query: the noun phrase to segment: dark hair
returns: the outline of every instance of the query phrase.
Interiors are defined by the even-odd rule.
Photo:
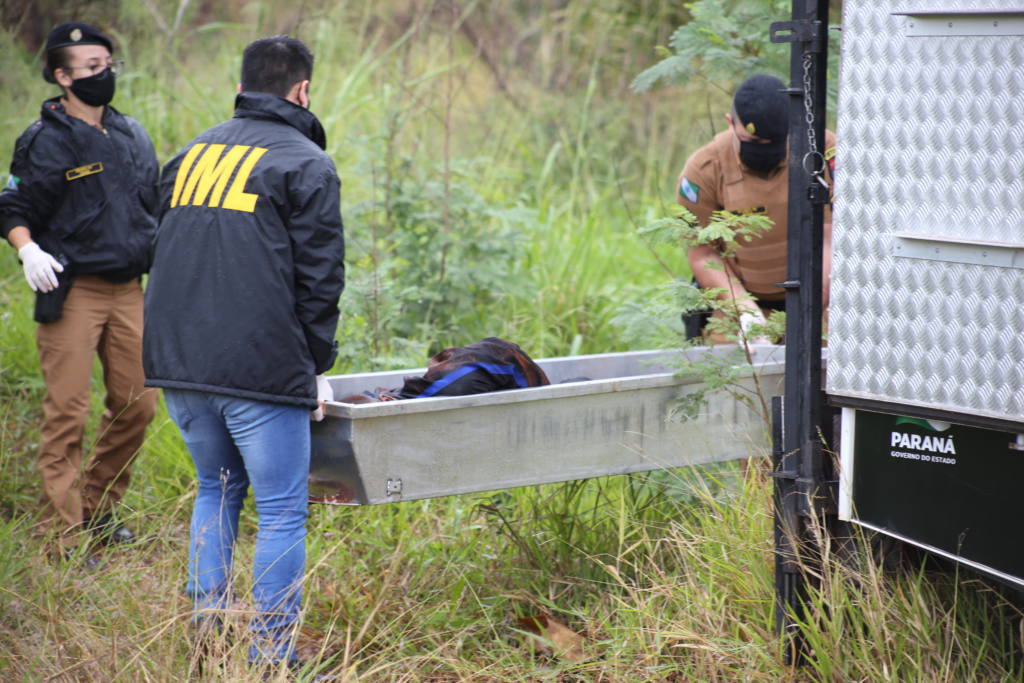
[[[43,77],[45,81],[56,84],[57,82],[54,73],[55,69],[65,69],[68,65],[70,57],[70,47],[62,47],[50,51],[46,53],[46,62],[43,71]]]
[[[244,49],[241,72],[241,87],[243,91],[265,92],[285,97],[296,83],[311,78],[313,66],[313,55],[301,41],[282,35],[255,40]]]

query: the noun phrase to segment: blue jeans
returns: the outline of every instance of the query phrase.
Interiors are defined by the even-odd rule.
[[[249,652],[250,661],[295,659],[294,646],[305,561],[305,523],[308,512],[308,480],[310,449],[310,417],[306,407],[249,400],[196,391],[167,390],[163,391],[170,416],[178,426],[196,466],[198,490],[191,523],[187,590],[192,599],[197,618],[205,610],[220,610],[229,607],[231,566],[240,513],[248,486],[252,485],[259,521],[255,547],[253,593],[256,614],[250,623],[254,639]]]

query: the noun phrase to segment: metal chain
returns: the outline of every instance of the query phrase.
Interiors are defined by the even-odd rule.
[[[812,92],[811,71],[813,64],[813,56],[809,53],[803,54],[803,98],[805,110],[805,118],[807,125],[808,145],[808,149],[811,154],[818,152],[814,130],[815,116],[812,107]]]
[[[823,176],[826,164],[824,156],[819,152],[814,129],[815,117],[812,105],[812,87],[811,72],[813,65],[813,55],[807,51],[803,56],[803,97],[807,127],[808,149],[802,160],[802,165],[806,173],[811,176],[824,187],[828,188],[828,183]]]

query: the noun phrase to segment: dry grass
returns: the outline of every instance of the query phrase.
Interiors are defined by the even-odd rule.
[[[812,665],[796,671],[782,666],[774,632],[770,489],[764,478],[741,484],[733,466],[624,477],[361,509],[315,508],[311,517],[300,652],[307,663],[299,679],[320,672],[345,681],[500,681],[1021,680],[1021,617],[1004,596],[972,578],[916,571],[885,574],[869,560],[826,564],[803,632],[813,649]],[[182,30],[165,36],[142,3],[93,8],[117,33],[133,69],[119,84],[118,106],[141,119],[155,139],[162,160],[201,130],[228,115],[241,46],[255,36],[288,29],[311,43],[318,57],[312,106],[324,122],[345,189],[343,210],[349,217],[387,192],[374,172],[390,151],[437,180],[466,161],[477,164],[465,182],[489,203],[533,212],[502,305],[468,311],[465,342],[497,332],[521,343],[534,356],[622,349],[624,341],[610,319],[621,304],[671,275],[687,276],[682,253],[668,249],[654,256],[632,230],[670,203],[675,174],[689,151],[706,138],[722,99],[698,87],[633,97],[625,88],[680,19],[677,2],[601,3],[463,4],[475,41],[445,3],[234,3],[218,10],[236,15],[198,17],[188,2]],[[115,681],[250,680],[260,675],[245,665],[248,576],[255,525],[251,506],[244,513],[235,582],[239,601],[225,618],[229,625],[201,669],[191,646],[184,586],[188,519],[193,493],[191,462],[162,407],[150,430],[121,517],[144,538],[136,547],[101,552],[103,567],[95,572],[49,561],[29,532],[38,489],[33,465],[41,395],[28,296],[13,251],[0,251],[0,679],[16,681]],[[27,125],[47,91],[30,57],[9,40],[0,45],[1,118],[10,137],[0,148],[0,165],[6,165],[14,132]],[[583,662],[562,659],[524,630],[519,619],[546,614],[583,637]],[[348,220],[352,278],[366,271],[373,248],[371,220]],[[397,361],[354,349],[342,371]],[[342,343],[365,332],[368,322],[349,312]],[[168,24],[179,3],[152,0]]]

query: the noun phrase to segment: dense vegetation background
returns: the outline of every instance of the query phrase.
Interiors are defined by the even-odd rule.
[[[635,228],[671,212],[676,174],[689,153],[720,129],[732,87],[752,70],[785,70],[787,54],[766,42],[767,20],[787,17],[786,3],[773,0],[680,3],[655,0],[492,2],[419,0],[337,3],[320,0],[11,1],[0,7],[1,170],[7,168],[14,140],[54,90],[39,78],[39,47],[53,24],[70,19],[90,20],[113,35],[128,66],[113,104],[144,123],[163,162],[198,132],[230,116],[242,49],[253,38],[284,32],[304,39],[317,56],[311,99],[342,177],[349,278],[338,335],[343,351],[335,372],[420,366],[432,350],[496,334],[519,343],[535,357],[652,347],[641,326],[622,324],[623,312],[687,271],[682,249],[645,244]],[[806,630],[815,665],[796,672],[781,666],[773,625],[770,484],[756,476],[745,483],[728,467],[633,476],[361,509],[313,507],[301,651],[307,675],[320,670],[344,680],[947,680],[1020,678],[1021,616],[990,589],[970,578],[921,572],[882,577],[871,562],[827,566]],[[13,250],[0,247],[0,678],[7,680],[240,680],[249,677],[240,640],[225,636],[217,667],[200,674],[188,644],[188,604],[182,593],[188,520],[194,489],[190,459],[162,408],[148,434],[121,517],[145,539],[132,549],[106,553],[98,573],[49,562],[29,531],[39,492],[34,467],[42,393],[28,290]],[[555,619],[578,637],[562,655],[530,637],[531,616]],[[247,507],[238,557],[236,624],[243,627],[254,516]],[[86,444],[93,438],[102,394],[97,366],[94,413]]]

